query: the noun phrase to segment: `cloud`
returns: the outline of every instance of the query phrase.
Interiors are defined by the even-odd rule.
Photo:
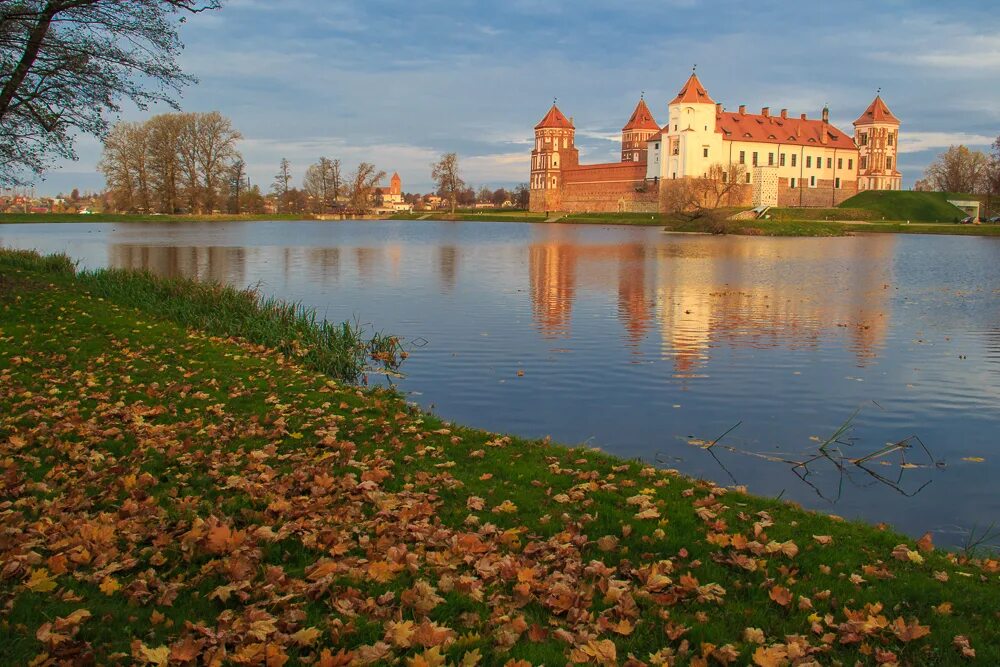
[[[935,149],[942,149],[957,145],[964,145],[972,147],[989,147],[999,136],[992,136],[962,132],[905,132],[901,129],[899,149],[900,154],[915,153]]]

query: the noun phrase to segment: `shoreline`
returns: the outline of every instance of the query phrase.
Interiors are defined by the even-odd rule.
[[[207,333],[184,319],[191,298],[183,291],[164,289],[159,300],[129,298],[131,274],[111,272],[122,286],[74,273],[64,260],[0,249],[0,445],[4,490],[0,625],[9,639],[0,648],[4,664],[22,664],[45,652],[54,660],[88,651],[100,664],[118,652],[148,663],[150,654],[256,656],[326,664],[413,659],[495,664],[518,658],[533,664],[595,661],[617,665],[631,656],[647,665],[699,659],[785,665],[794,657],[866,663],[874,650],[912,664],[964,664],[961,637],[985,665],[1000,662],[1000,561],[944,551],[886,529],[830,516],[580,447],[572,448],[457,426],[407,404],[395,392],[346,384],[316,371],[293,344],[282,354],[222,326]]]
[[[697,233],[715,235],[793,237],[827,237],[883,233],[1000,237],[1000,224],[985,223],[975,225],[941,222],[806,220],[790,219],[753,220],[709,219],[684,220],[656,214],[652,220],[649,214],[561,214],[553,220],[541,214],[509,213],[443,213],[425,218],[426,212],[378,217],[349,219],[359,221],[377,221],[382,220],[411,221],[502,222],[623,226],[662,227],[664,231]],[[339,222],[343,220],[324,220],[312,215],[278,216],[269,215],[213,216],[182,216],[103,215],[81,216],[0,214],[0,226],[7,224],[142,223],[278,222],[287,221]]]

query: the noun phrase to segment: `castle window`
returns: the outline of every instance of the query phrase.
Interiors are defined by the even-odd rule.
[[[843,160],[842,158],[838,158],[838,163],[837,167],[838,169],[842,169],[843,167]]]
[[[660,147],[659,143],[658,142],[654,144],[655,149],[657,149],[657,151]]]
[[[709,155],[709,149],[706,147],[704,147],[703,150],[703,157],[707,158]]]
[[[757,167],[758,163],[758,153],[753,151],[752,156],[752,165]]]
[[[816,178],[815,176],[811,176],[810,179],[810,187],[815,187],[816,185]]]
[[[791,157],[791,166],[796,168],[797,164],[797,154],[792,154]]]
[[[887,139],[887,145],[892,146],[894,142],[894,134],[896,134],[892,132],[888,134]]]
[[[891,157],[886,157],[886,168],[890,171],[893,167],[892,168],[893,158]]]
[[[779,166],[784,167],[786,163],[786,154],[782,153],[779,156]]]
[[[839,177],[835,179],[835,187],[836,189],[840,189],[841,187],[841,180]]]
[[[849,170],[853,169],[853,159],[849,159],[848,162],[848,168]]]
[[[860,169],[864,170],[867,169],[867,156],[863,156],[859,158],[859,165]]]
[[[774,163],[774,153],[772,152],[768,154],[768,165],[773,167]]]
[[[746,175],[746,181],[747,183],[751,183],[751,174],[748,172]]]
[[[827,168],[832,168],[832,158],[828,157],[827,160]]]
[[[796,177],[795,179],[794,177],[790,179],[790,187],[791,189],[795,189],[797,184]]]
[[[739,156],[739,164],[745,164],[745,151],[740,151]]]
[[[866,132],[863,132],[859,134],[859,143],[862,147],[863,146],[867,145],[868,141],[868,136]]]
[[[723,183],[727,183],[728,181],[728,172],[723,171],[721,175],[721,178]]]
[[[812,164],[812,157],[810,156],[806,156],[806,168],[811,168]]]

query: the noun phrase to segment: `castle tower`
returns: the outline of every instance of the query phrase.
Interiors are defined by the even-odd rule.
[[[892,113],[878,94],[863,114],[853,123],[855,128],[855,142],[859,148],[858,190],[901,190],[901,174],[898,170],[897,158],[900,121]]]
[[[692,73],[680,92],[669,104],[669,122],[663,137],[663,147],[661,165],[661,178],[666,179],[704,176],[711,165],[723,161],[722,148],[722,135],[716,132],[716,117],[719,110],[696,75]]]
[[[649,138],[660,130],[643,98],[641,97],[629,121],[622,129],[622,162],[639,162],[645,164],[647,160],[647,142]]]
[[[562,168],[579,166],[579,154],[574,142],[575,138],[575,129],[571,120],[567,119],[554,103],[545,116],[535,127],[535,146],[532,152],[529,209],[534,212],[556,211],[561,209]]]
[[[390,195],[401,195],[401,179],[397,172],[394,172],[391,178],[390,185]]]

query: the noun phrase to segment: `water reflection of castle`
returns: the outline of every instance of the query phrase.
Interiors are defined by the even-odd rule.
[[[731,348],[817,348],[821,339],[837,331],[848,331],[848,343],[860,365],[875,356],[887,333],[894,239],[890,236],[865,238],[862,242],[790,245],[775,239],[688,239],[676,244],[651,245],[644,243],[606,244],[577,243],[570,228],[549,230],[529,248],[529,272],[534,319],[543,336],[569,337],[574,303],[579,290],[603,292],[617,285],[618,310],[626,344],[634,349],[658,323],[662,356],[672,358],[678,376],[694,375],[707,362],[712,348],[724,345]]]
[[[623,328],[623,343],[639,355],[645,338],[658,332],[660,355],[672,360],[677,376],[695,376],[705,365],[714,348],[817,348],[822,338],[843,332],[860,365],[876,355],[887,334],[894,237],[888,235],[814,243],[794,239],[688,238],[673,243],[627,242],[590,243],[591,235],[573,227],[538,227],[527,249],[529,291],[534,324],[545,338],[563,338],[571,335],[574,306],[582,295],[617,291],[617,318]],[[332,247],[149,246],[113,243],[109,248],[109,264],[116,267],[146,269],[160,275],[218,281],[241,286],[258,280],[247,267],[271,264],[271,271],[290,279],[307,271],[312,279],[332,283],[353,273],[362,284],[372,281],[407,282],[416,265],[437,274],[440,291],[452,292],[464,267],[476,265],[463,258],[462,245],[423,246],[419,249],[397,244],[344,248]]]

